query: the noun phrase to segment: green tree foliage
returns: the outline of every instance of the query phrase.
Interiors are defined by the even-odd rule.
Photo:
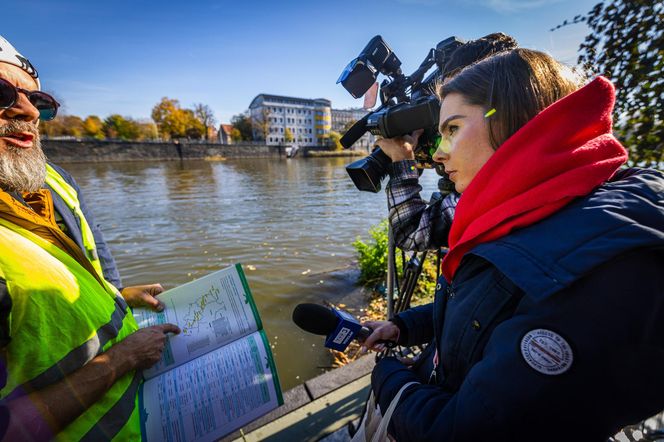
[[[232,117],[231,122],[233,128],[239,132],[240,137],[239,139],[233,138],[235,142],[236,141],[249,141],[253,140],[252,126],[251,119],[244,115],[240,114]]]
[[[375,285],[384,281],[386,276],[387,255],[388,247],[388,238],[387,231],[388,225],[387,220],[383,220],[382,222],[370,228],[369,233],[371,240],[367,243],[358,237],[352,244],[356,249],[360,271],[360,283],[368,286]]]
[[[570,22],[566,21],[552,30],[574,23],[585,22],[591,30],[580,47],[579,61],[587,70],[607,76],[616,84],[617,95],[614,124],[615,133],[629,151],[631,161],[635,163],[661,164],[664,160],[664,25],[664,0],[606,0],[597,4],[584,16],[577,16]]]
[[[104,128],[107,138],[127,140],[138,140],[141,132],[139,124],[134,120],[122,116],[118,114],[112,114],[104,120]]]
[[[367,243],[358,237],[353,243],[356,250],[360,272],[359,283],[370,288],[385,284],[387,273],[388,231],[388,221],[384,220],[378,224],[371,227],[369,233],[371,239]],[[435,289],[437,273],[437,261],[434,253],[429,252],[425,260],[411,304],[416,305],[428,302],[432,302]],[[402,275],[401,271],[403,262],[401,253],[396,253],[396,261],[397,273],[400,279]]]

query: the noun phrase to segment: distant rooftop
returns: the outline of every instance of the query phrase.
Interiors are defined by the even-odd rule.
[[[326,106],[331,107],[331,101],[323,98],[311,99],[283,96],[268,94],[258,94],[252,101],[249,107],[251,109],[260,106],[263,102],[278,104],[283,104],[305,106]]]

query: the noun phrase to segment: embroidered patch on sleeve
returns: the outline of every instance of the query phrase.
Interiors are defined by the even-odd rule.
[[[525,334],[521,341],[520,347],[522,355],[529,366],[541,373],[548,375],[558,375],[564,373],[571,367],[573,360],[573,355],[571,347],[563,337],[552,331],[544,329],[534,329]]]

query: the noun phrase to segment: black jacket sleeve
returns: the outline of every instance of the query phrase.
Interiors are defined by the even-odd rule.
[[[433,337],[433,303],[430,303],[412,308],[400,313],[393,318],[393,322],[400,328],[399,345],[411,346],[430,342]]]
[[[523,301],[513,317],[505,321],[494,330],[484,350],[483,357],[469,372],[458,391],[445,391],[440,386],[420,385],[411,387],[404,392],[390,422],[390,432],[399,441],[458,441],[605,440],[625,425],[637,422],[664,409],[664,377],[664,286],[664,254],[660,251],[642,251],[619,257],[600,266],[568,288],[536,303]],[[527,363],[521,349],[523,336],[536,329],[551,330],[566,340],[572,351],[572,362],[567,370],[559,374],[543,374]],[[387,358],[377,364],[372,374],[372,387],[383,410],[403,384],[412,380],[414,375],[395,359]]]

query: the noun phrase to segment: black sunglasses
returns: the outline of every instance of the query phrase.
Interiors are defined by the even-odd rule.
[[[57,111],[60,105],[51,95],[40,91],[30,91],[17,87],[5,80],[0,78],[0,109],[7,109],[12,107],[17,103],[19,93],[24,93],[30,102],[39,112],[39,118],[43,121],[49,121],[54,119],[57,114]]]

